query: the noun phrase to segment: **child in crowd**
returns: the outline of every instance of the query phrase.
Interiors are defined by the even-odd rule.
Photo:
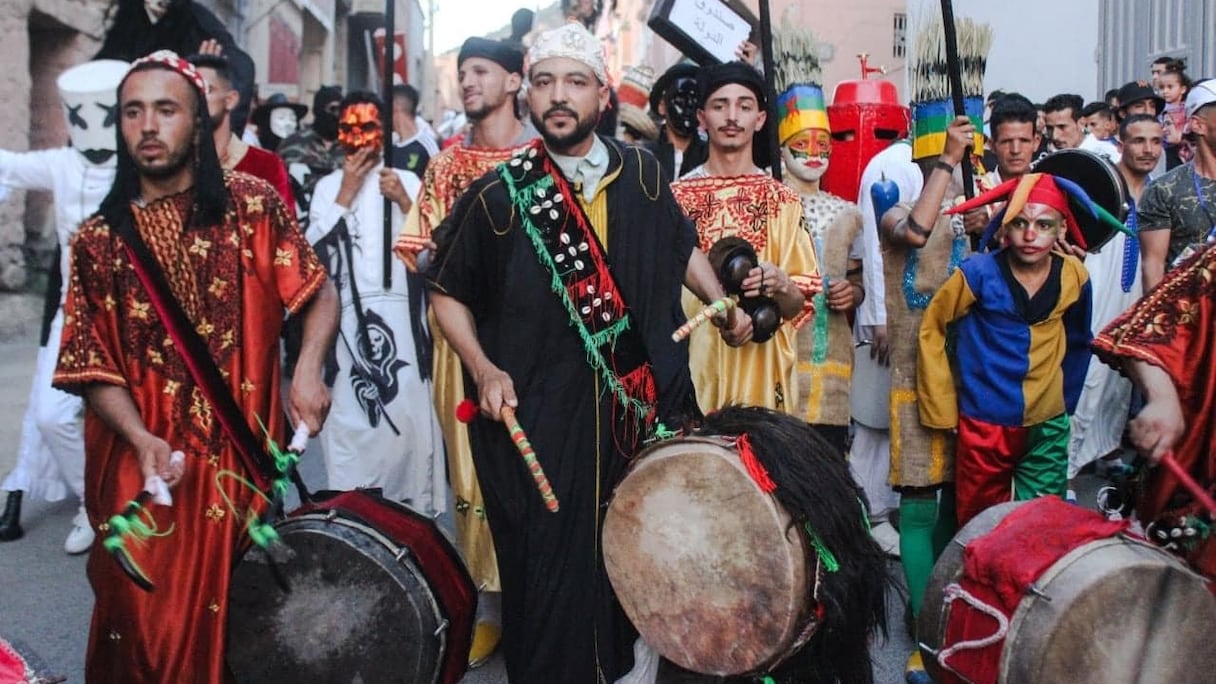
[[[1174,168],[1182,163],[1180,152],[1187,117],[1184,110],[1184,101],[1192,84],[1191,79],[1185,74],[1186,64],[1184,59],[1175,59],[1165,64],[1165,69],[1158,78],[1158,91],[1166,103],[1161,116],[1161,121],[1165,134],[1165,150],[1167,170]]]
[[[1031,174],[1009,181],[944,213],[959,213],[997,201],[1009,202],[994,218],[989,232],[997,231],[1001,250],[974,255],[962,264],[931,300],[920,328],[917,374],[917,393],[922,425],[939,429],[957,429],[956,496],[959,527],[987,507],[1010,499],[1023,500],[1050,494],[1063,497],[1066,491],[1070,419],[1083,385],[1089,359],[1091,295],[1088,275],[1080,259],[1059,249],[1066,233],[1074,244],[1084,246],[1076,216],[1098,221],[1100,212],[1078,186],[1046,174]]]

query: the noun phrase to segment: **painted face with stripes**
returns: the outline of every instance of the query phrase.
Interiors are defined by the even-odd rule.
[[[782,156],[786,169],[793,175],[804,182],[816,182],[827,172],[831,153],[831,137],[827,130],[821,129],[805,129],[793,135],[782,147]]]

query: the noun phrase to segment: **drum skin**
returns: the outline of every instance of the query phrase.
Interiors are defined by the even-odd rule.
[[[1211,633],[1216,624],[1216,602],[1202,578],[1168,553],[1144,541],[1120,535],[1082,545],[1057,560],[1035,583],[1044,596],[1028,593],[1015,609],[1001,656],[999,683],[1055,682],[1108,684],[1207,683],[1216,679],[1216,649],[1211,648]],[[961,577],[964,544],[992,530],[1010,511],[1026,502],[997,505],[980,514],[964,527],[939,558],[929,582],[917,628],[927,671],[940,682],[943,674],[934,654],[940,647],[950,612],[944,601],[944,588]]]
[[[342,507],[298,511],[274,526],[289,552],[272,565],[267,553],[256,546],[247,551],[234,572],[229,597],[227,663],[239,682],[384,682],[429,683],[457,681],[465,671],[476,592],[456,553],[431,520],[406,508],[360,492],[347,492],[331,501],[359,504],[362,514],[372,516],[397,515],[398,519],[373,526]],[[403,524],[411,531],[390,539],[388,530],[401,531]],[[438,568],[441,579],[427,577]]]
[[[694,672],[720,676],[762,671],[772,667],[811,636],[807,629],[812,578],[806,566],[807,550],[803,535],[789,528],[791,519],[771,495],[764,494],[747,473],[730,441],[718,438],[686,437],[665,442],[645,450],[615,491],[604,521],[603,546],[607,573],[625,611],[647,642],[672,662]]]

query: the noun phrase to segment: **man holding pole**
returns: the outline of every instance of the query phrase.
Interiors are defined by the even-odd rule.
[[[314,192],[306,238],[313,243],[339,289],[342,311],[338,340],[325,377],[333,389],[333,406],[329,424],[320,436],[330,489],[347,490],[362,487],[381,487],[385,498],[406,503],[427,515],[445,510],[446,496],[441,433],[432,408],[429,363],[422,363],[430,345],[425,319],[411,301],[424,296],[420,289],[410,289],[403,264],[392,259],[386,272],[382,256],[391,248],[384,236],[385,199],[390,200],[392,226],[401,224],[421,183],[413,173],[383,167],[384,131],[380,99],[368,92],[352,92],[343,99],[339,117],[339,142],[346,152],[342,168],[319,181]]]

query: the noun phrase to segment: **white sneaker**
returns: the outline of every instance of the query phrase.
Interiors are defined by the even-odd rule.
[[[871,535],[886,555],[892,558],[900,558],[900,553],[899,534],[889,522],[884,521],[872,526],[871,531]]]
[[[66,538],[64,546],[66,553],[73,555],[81,554],[90,550],[95,538],[95,533],[83,511],[76,515],[73,521],[73,527]]]

